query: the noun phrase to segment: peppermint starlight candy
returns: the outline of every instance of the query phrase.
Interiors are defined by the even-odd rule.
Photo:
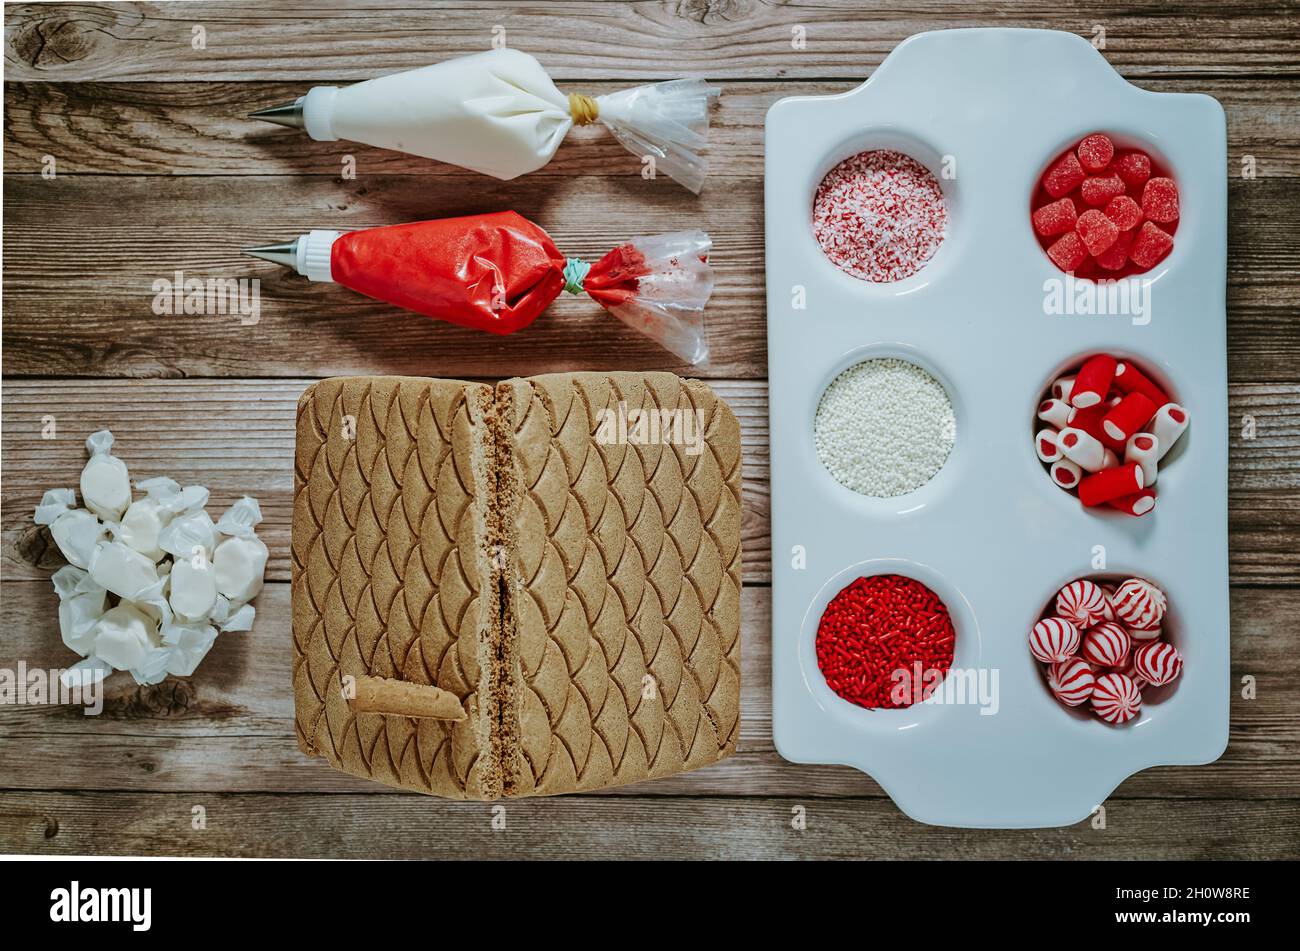
[[[1092,663],[1102,667],[1119,667],[1126,661],[1131,645],[1130,634],[1119,624],[1111,621],[1101,623],[1087,631],[1082,640],[1082,656]]]
[[[1125,665],[1118,671],[1131,679],[1140,691],[1149,686],[1149,681],[1138,672],[1134,664],[1134,658],[1136,650],[1129,657]]]
[[[1129,631],[1130,636],[1135,643],[1139,645],[1159,640],[1162,636],[1162,629],[1159,627],[1148,629],[1130,628]]]
[[[1092,709],[1102,720],[1110,724],[1122,724],[1134,719],[1141,710],[1141,693],[1132,678],[1122,673],[1111,672],[1104,674],[1097,678],[1091,698]]]
[[[1077,579],[1061,589],[1056,598],[1056,613],[1082,629],[1090,628],[1111,616],[1111,608],[1105,595],[1099,585],[1087,579]]]
[[[1149,630],[1160,626],[1167,607],[1167,599],[1163,592],[1150,582],[1140,578],[1133,578],[1125,581],[1117,588],[1114,600],[1115,616],[1128,627],[1144,630]]]
[[[1050,668],[1048,681],[1050,689],[1059,701],[1070,706],[1079,706],[1091,698],[1096,682],[1096,677],[1093,667],[1083,659],[1077,657],[1053,664]]]
[[[1151,642],[1140,647],[1134,652],[1133,666],[1139,675],[1151,684],[1157,686],[1162,686],[1172,682],[1180,675],[1183,664],[1181,656],[1173,646],[1166,642]]]
[[[1053,663],[1069,659],[1078,651],[1080,636],[1078,628],[1068,620],[1058,617],[1048,617],[1036,623],[1030,633],[1029,644],[1031,654],[1039,661],[1045,663]]]

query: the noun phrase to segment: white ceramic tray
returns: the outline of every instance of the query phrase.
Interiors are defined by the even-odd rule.
[[[922,33],[902,43],[861,87],[840,96],[786,98],[771,107],[766,126],[766,249],[772,467],[773,725],[776,748],[792,762],[849,764],[872,775],[908,816],[928,823],[977,827],[1052,827],[1085,819],[1128,775],[1154,765],[1210,763],[1226,747],[1230,688],[1227,538],[1226,226],[1226,136],[1223,109],[1209,96],[1151,93],[1129,85],[1080,37],[1060,32],[992,29]],[[1182,215],[1171,254],[1151,272],[1151,321],[1142,326],[1125,317],[1048,316],[1043,282],[1063,277],[1036,242],[1028,218],[1031,193],[1045,165],[1085,134],[1099,130],[1140,142],[1172,172],[1181,189]],[[1033,409],[1056,371],[1098,350],[1131,357],[1168,384],[1193,417],[1175,463],[1160,473],[1157,510],[1142,518],[1090,512],[1051,482],[1032,451]],[[1027,632],[1061,584],[1093,572],[1094,546],[1104,546],[1109,574],[1147,576],[1168,592],[1171,628],[1186,665],[1177,688],[1121,729],[1067,710],[1053,699],[1027,649]],[[836,697],[820,675],[813,650],[818,621],[827,602],[855,577],[883,572],[912,575],[944,598],[958,631],[954,666],[998,671],[999,710],[989,717],[976,705],[917,705],[904,710],[865,710]],[[927,485],[895,500],[870,499],[837,484],[816,457],[812,424],[821,393],[838,373],[861,359],[902,355],[932,372],[947,388],[957,413],[957,441],[946,465]],[[948,238],[924,270],[902,282],[878,286],[854,279],[825,259],[811,232],[812,195],[825,173],[849,155],[871,148],[896,148],[918,159],[941,179],[950,211]],[[942,180],[942,157],[956,159],[956,177]],[[806,290],[806,309],[794,308],[798,287]]]

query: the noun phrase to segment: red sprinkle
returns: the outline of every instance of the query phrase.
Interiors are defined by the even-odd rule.
[[[844,700],[869,709],[907,707],[929,696],[951,668],[955,643],[955,629],[943,601],[923,583],[900,575],[886,574],[855,579],[831,600],[820,619],[816,640],[817,663],[830,688]]]

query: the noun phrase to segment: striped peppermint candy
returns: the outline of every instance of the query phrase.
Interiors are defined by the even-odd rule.
[[[1171,683],[1180,675],[1183,664],[1181,656],[1173,646],[1166,642],[1153,642],[1140,647],[1134,652],[1133,667],[1140,675],[1152,685],[1161,686]]]
[[[1050,688],[1059,701],[1070,706],[1079,706],[1091,698],[1096,682],[1095,672],[1092,666],[1081,658],[1076,657],[1050,665],[1048,681]]]
[[[1129,628],[1129,634],[1135,643],[1146,643],[1159,640],[1162,635],[1162,629],[1159,627],[1149,629]]]
[[[1150,683],[1136,670],[1133,660],[1133,654],[1130,654],[1127,663],[1118,671],[1132,680],[1139,690],[1144,690]]]
[[[1128,722],[1137,716],[1141,707],[1141,693],[1133,679],[1123,673],[1109,672],[1098,677],[1091,698],[1091,705],[1095,713],[1104,721],[1110,724],[1120,724]]]
[[[1039,621],[1032,629],[1029,638],[1029,646],[1032,655],[1041,662],[1049,664],[1069,659],[1077,652],[1081,637],[1078,630],[1070,621],[1057,617],[1050,617]]]
[[[1167,599],[1163,592],[1150,582],[1140,578],[1131,578],[1118,585],[1114,600],[1114,606],[1117,619],[1130,628],[1148,630],[1160,627],[1167,607]]]
[[[1105,594],[1099,585],[1087,579],[1077,579],[1061,589],[1056,598],[1056,611],[1058,615],[1068,620],[1081,629],[1089,628],[1107,619],[1107,615],[1111,614],[1111,607]]]
[[[1122,625],[1112,621],[1099,624],[1087,631],[1082,640],[1082,656],[1090,662],[1102,667],[1118,667],[1123,665],[1127,658],[1131,645],[1130,635]]]

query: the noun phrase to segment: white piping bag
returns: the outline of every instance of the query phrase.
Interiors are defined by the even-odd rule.
[[[539,62],[530,55],[514,49],[496,49],[343,87],[317,86],[293,102],[252,113],[250,117],[303,130],[319,141],[346,140],[443,161],[508,181],[546,165],[572,126],[601,122],[633,155],[652,158],[657,169],[698,194],[707,175],[707,161],[701,154],[707,144],[708,110],[721,89],[694,78],[644,85],[598,97],[561,93]]]

